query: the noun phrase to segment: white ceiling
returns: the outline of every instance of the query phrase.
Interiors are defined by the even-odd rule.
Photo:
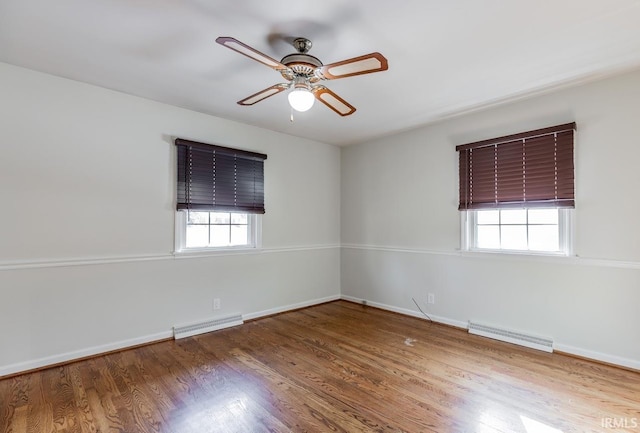
[[[353,0],[292,1],[256,0],[0,0],[0,61],[92,84],[237,121],[341,146],[413,127],[456,114],[548,90],[640,67],[640,0],[407,0],[393,1]],[[277,72],[213,42],[217,36],[232,36],[278,60],[295,50],[278,36],[306,36],[314,43],[310,52],[327,64],[379,50],[389,61],[389,71],[323,82],[358,109],[355,114],[342,118],[320,103],[307,112],[295,115],[295,123],[289,121],[290,110],[284,92],[249,107],[238,106],[236,101],[284,80]]]

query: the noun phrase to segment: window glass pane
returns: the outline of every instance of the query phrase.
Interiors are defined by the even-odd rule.
[[[227,212],[218,212],[187,211],[179,213],[182,215],[175,221],[182,221],[184,232],[184,244],[178,247],[179,249],[198,248],[225,248],[235,246],[245,246],[254,247],[255,240],[252,234],[254,229],[254,224],[258,219],[259,216],[243,213]]]
[[[209,212],[187,211],[188,215],[187,224],[209,224]]]
[[[501,248],[504,249],[523,250],[527,250],[527,225],[508,225],[506,226],[501,226]]]
[[[231,225],[231,245],[248,245],[248,225]]]
[[[529,224],[558,224],[558,218],[559,210],[554,208],[555,209],[529,209]]]
[[[483,210],[481,211],[476,211],[477,224],[499,224],[499,210]]]
[[[230,216],[231,214],[227,212],[211,212],[211,224],[229,224],[230,222]]]
[[[537,251],[559,251],[559,231],[557,225],[534,225],[529,227],[529,249]]]
[[[211,229],[210,246],[218,246],[216,247],[224,246],[228,246],[230,242],[230,225],[211,225],[210,228]]]
[[[247,224],[248,222],[248,214],[242,213],[231,213],[231,224]]]
[[[501,224],[526,224],[527,222],[526,217],[527,209],[511,209],[509,210],[501,210]]]
[[[468,211],[469,213],[473,212],[475,218],[468,218],[469,225],[475,222],[474,226],[469,227],[472,238],[469,244],[469,249],[481,249],[530,251],[556,253],[564,251],[561,242],[563,228],[561,221],[562,214],[559,208],[534,208],[532,209],[508,209],[481,211]],[[499,215],[498,221],[493,224],[489,223],[497,220],[495,215]]]
[[[209,242],[209,225],[186,225],[186,241],[185,243],[187,248],[191,248],[204,247],[208,246]]]
[[[477,227],[477,248],[498,249],[500,248],[500,235],[499,226],[495,225],[484,225]]]

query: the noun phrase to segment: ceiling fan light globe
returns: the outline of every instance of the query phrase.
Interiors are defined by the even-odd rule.
[[[291,107],[295,110],[301,112],[307,111],[314,105],[315,97],[309,90],[302,88],[294,88],[288,95],[288,99]]]

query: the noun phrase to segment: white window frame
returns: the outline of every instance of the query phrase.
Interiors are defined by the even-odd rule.
[[[557,208],[559,212],[558,227],[559,225],[559,243],[560,251],[538,251],[528,250],[498,249],[480,248],[476,246],[477,237],[476,230],[476,211],[472,210],[460,211],[461,217],[461,250],[471,252],[482,252],[506,254],[540,255],[551,256],[574,256],[574,209],[564,208]],[[503,208],[499,210],[505,210],[509,208]]]
[[[262,215],[247,213],[248,219],[248,239],[249,243],[244,245],[214,247],[216,246],[200,247],[186,247],[187,214],[187,210],[178,210],[175,216],[175,234],[174,238],[175,242],[174,253],[196,253],[219,252],[226,252],[256,250],[261,249],[262,235],[262,231],[261,227],[262,221]]]

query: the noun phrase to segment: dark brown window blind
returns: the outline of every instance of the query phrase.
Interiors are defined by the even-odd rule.
[[[517,207],[558,207],[571,208],[575,207],[574,194],[574,160],[573,155],[575,122],[458,146],[455,148],[459,153],[459,210]]]
[[[177,138],[175,142],[177,149],[177,209],[221,211],[233,211],[251,213],[265,213],[264,202],[264,161],[268,155],[219,146],[206,144]]]

